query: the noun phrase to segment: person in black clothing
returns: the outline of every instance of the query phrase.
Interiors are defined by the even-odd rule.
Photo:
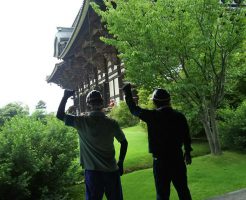
[[[131,89],[131,84],[127,83],[123,88],[123,92],[125,93],[125,99],[131,113],[147,123],[149,152],[153,155],[153,171],[155,183],[157,200],[169,200],[170,192],[170,184],[172,182],[178,194],[180,200],[192,200],[187,181],[187,173],[186,164],[189,165],[192,161],[190,153],[192,150],[188,124],[184,115],[171,107],[169,93],[163,89],[156,89],[153,94],[152,100],[156,107],[157,108],[152,110],[142,109],[141,107],[137,106],[133,99]],[[182,149],[184,145],[184,154]]]

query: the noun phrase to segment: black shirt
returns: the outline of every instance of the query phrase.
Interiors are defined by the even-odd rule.
[[[149,152],[153,154],[153,157],[160,157],[174,159],[183,159],[183,154],[182,147],[184,144],[184,149],[188,152],[192,151],[191,144],[191,140],[189,132],[189,127],[186,119],[184,115],[180,112],[173,109],[169,106],[163,107],[157,109],[151,110],[143,109],[135,104],[133,100],[131,95],[126,95],[126,101],[128,106],[132,114],[139,117],[139,118],[147,123],[148,132]]]

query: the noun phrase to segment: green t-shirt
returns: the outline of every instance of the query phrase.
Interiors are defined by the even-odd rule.
[[[73,127],[77,129],[79,135],[80,151],[80,161],[83,168],[87,170],[110,171],[115,171],[118,169],[115,158],[114,138],[116,138],[119,142],[124,140],[125,136],[118,124],[115,120],[108,118],[103,112],[97,111],[93,111],[95,112],[90,112],[88,116],[81,116],[65,115],[65,124]]]

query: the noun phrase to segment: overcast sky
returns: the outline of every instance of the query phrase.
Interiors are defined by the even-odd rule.
[[[60,62],[55,58],[53,58],[54,41],[55,35],[57,31],[56,27],[62,26],[70,28],[79,10],[83,0],[2,0],[0,3],[0,23],[1,27],[0,34],[0,95],[0,108],[11,102],[21,102],[29,106],[31,112],[34,110],[35,106],[40,99],[46,102],[48,112],[56,111],[63,93],[63,90],[55,84],[48,84],[46,81],[46,76],[52,73],[55,63]]]

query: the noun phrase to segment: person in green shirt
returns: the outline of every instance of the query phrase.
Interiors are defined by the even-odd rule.
[[[80,161],[82,166],[85,170],[86,200],[102,200],[104,193],[108,200],[122,200],[123,196],[120,177],[123,173],[123,164],[127,150],[128,143],[124,134],[116,121],[107,117],[103,111],[103,99],[101,93],[96,90],[89,92],[86,98],[86,102],[90,112],[86,115],[77,116],[68,114],[65,113],[66,102],[70,97],[74,95],[74,91],[65,90],[57,112],[57,118],[65,122],[66,125],[74,127],[78,131],[80,148]],[[117,163],[115,157],[114,137],[121,144],[119,158]]]

